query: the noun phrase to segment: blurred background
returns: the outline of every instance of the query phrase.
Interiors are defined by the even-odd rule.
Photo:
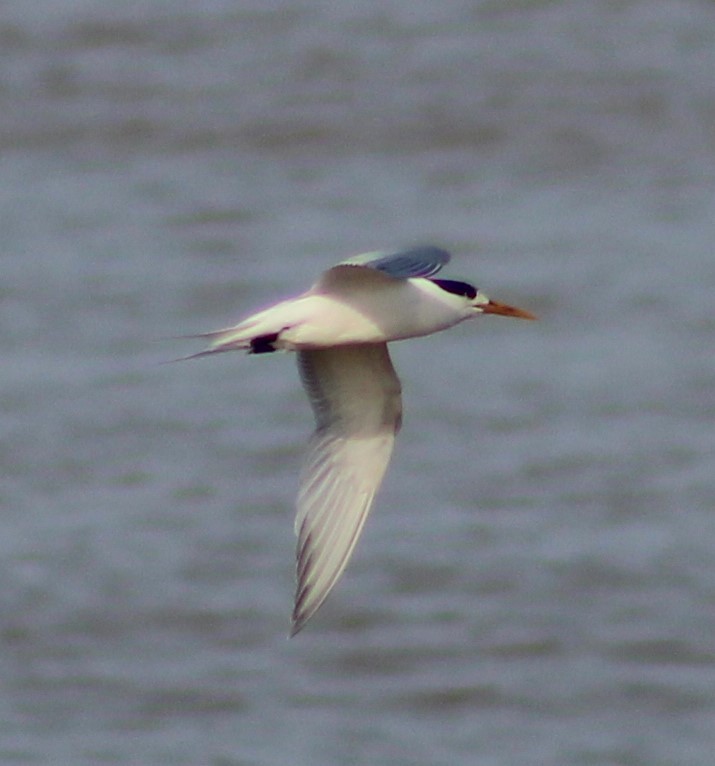
[[[0,11],[0,429],[0,761],[4,764],[122,764],[478,766],[711,766],[715,750],[715,375],[713,297],[715,286],[715,4],[699,0],[400,2],[293,0],[174,1],[7,0]],[[160,364],[202,347],[173,337],[231,325],[251,310],[306,288],[321,271],[352,253],[432,241],[454,253],[445,275],[473,281],[492,297],[537,312],[539,324],[486,319],[392,349],[404,386],[405,422],[389,475],[346,575],[324,608],[295,640],[286,641],[293,591],[293,502],[303,449],[313,422],[291,358],[230,355],[183,364]]]

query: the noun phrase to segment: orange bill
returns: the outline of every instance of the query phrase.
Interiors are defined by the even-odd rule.
[[[538,318],[533,314],[525,310],[514,307],[491,300],[489,302],[483,305],[482,308],[484,314],[492,314],[524,319],[531,320],[535,320]]]

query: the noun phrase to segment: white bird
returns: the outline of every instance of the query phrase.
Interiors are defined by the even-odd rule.
[[[316,427],[300,482],[295,523],[297,539],[297,584],[290,636],[295,635],[324,602],[347,565],[384,476],[401,422],[401,387],[387,350],[387,342],[431,334],[485,313],[535,320],[532,313],[496,302],[467,282],[432,278],[450,259],[450,254],[432,245],[391,253],[373,252],[353,257],[327,270],[307,292],[251,315],[233,327],[201,335],[212,340],[208,349],[188,358],[242,349],[257,355],[282,350],[296,352],[300,376],[315,415]]]

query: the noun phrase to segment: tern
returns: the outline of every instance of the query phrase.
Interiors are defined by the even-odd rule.
[[[208,348],[186,359],[241,349],[253,354],[295,351],[301,380],[317,422],[300,480],[294,529],[297,536],[296,590],[290,636],[297,634],[324,602],[342,574],[352,554],[389,463],[402,415],[401,386],[388,353],[387,342],[432,334],[486,313],[524,319],[536,319],[530,312],[490,300],[486,294],[467,282],[433,277],[450,259],[449,252],[434,246],[422,246],[396,252],[372,252],[352,257],[325,271],[307,292],[255,313],[234,326],[198,336],[211,340]]]

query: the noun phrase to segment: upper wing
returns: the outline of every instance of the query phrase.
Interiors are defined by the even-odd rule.
[[[377,252],[372,252],[352,257],[342,262],[337,266],[362,266],[377,270],[395,279],[404,279],[418,277],[428,277],[438,272],[450,259],[449,253],[444,250],[434,246],[421,246],[393,253]]]
[[[428,277],[438,272],[451,258],[448,252],[433,246],[425,246],[392,253],[372,252],[352,257],[325,271],[311,291],[333,293],[358,289],[368,289],[372,286],[383,285],[392,281],[420,277]]]
[[[298,352],[298,361],[301,378],[313,408],[317,425],[301,479],[295,525],[297,537],[297,586],[291,635],[295,635],[322,604],[344,570],[359,536],[390,459],[396,434],[401,422],[400,384],[390,360],[386,344],[366,344]]]

